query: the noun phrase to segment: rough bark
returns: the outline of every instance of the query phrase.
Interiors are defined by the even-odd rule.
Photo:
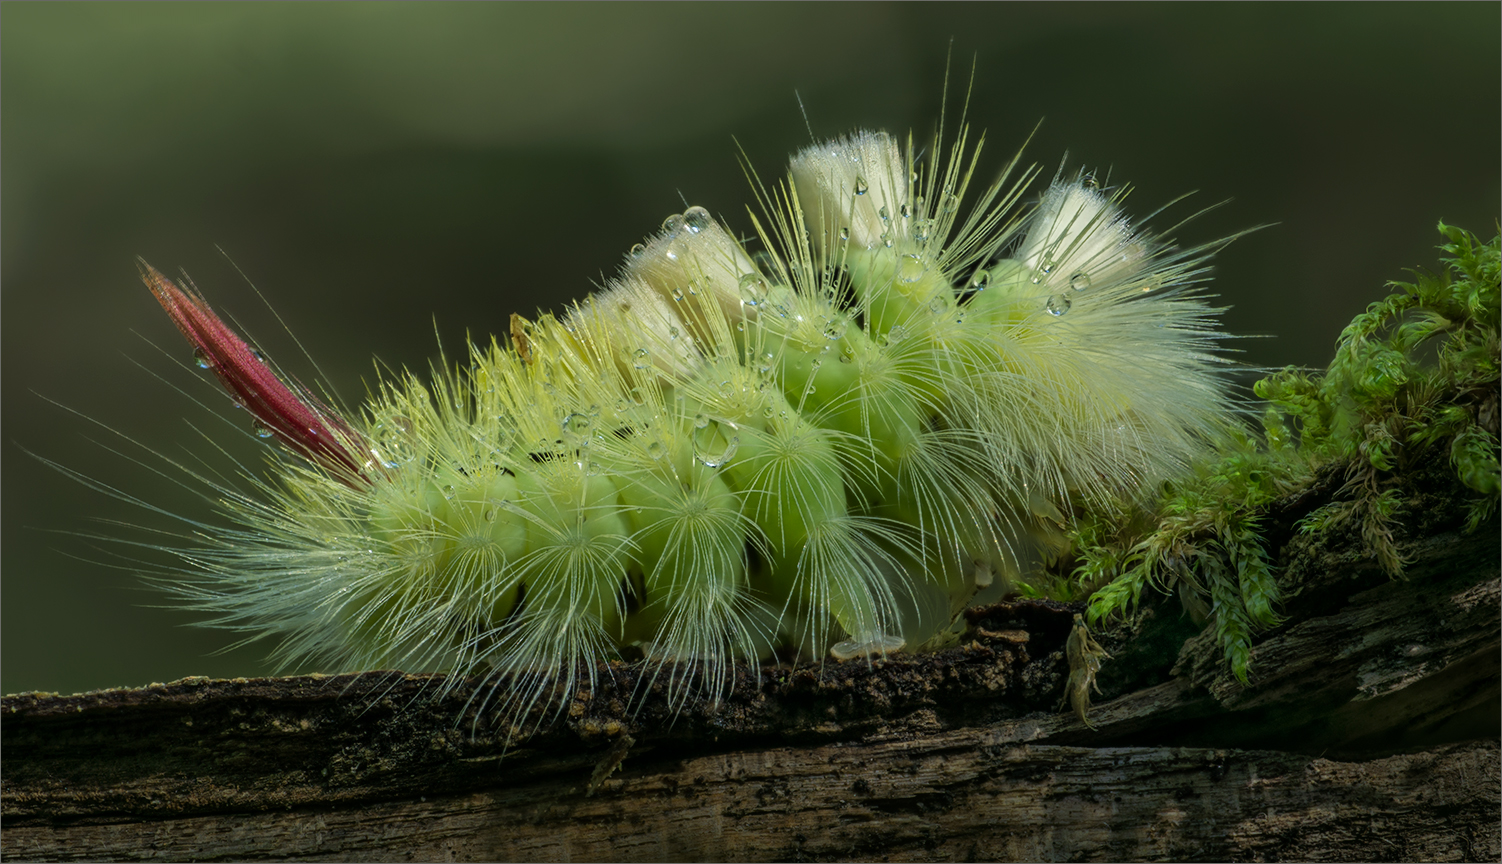
[[[1226,672],[1208,633],[1197,635],[1170,600],[1148,610],[1126,631],[1102,636],[1112,654],[1089,726],[1055,710],[1068,672],[1063,650],[1074,609],[1060,604],[1016,602],[973,613],[972,643],[936,654],[814,668],[745,670],[733,696],[719,705],[691,704],[674,721],[663,690],[630,664],[607,668],[547,725],[485,705],[486,683],[392,673],[225,681],[201,679],[71,696],[24,694],[3,700],[4,776],[0,791],[0,854],[9,859],[704,860],[829,859],[1141,859],[1498,860],[1501,799],[1498,526],[1461,533],[1459,491],[1434,477],[1413,484],[1399,546],[1410,560],[1406,580],[1389,580],[1354,537],[1308,538],[1290,530],[1330,489],[1286,503],[1270,520],[1269,541],[1286,582],[1300,587],[1281,626],[1261,637],[1253,653],[1253,682],[1241,686]]]

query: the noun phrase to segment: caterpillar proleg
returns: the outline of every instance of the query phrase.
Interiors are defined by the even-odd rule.
[[[656,666],[677,705],[701,688],[711,699],[727,691],[735,664],[779,656],[844,662],[945,645],[967,605],[1004,594],[1052,552],[1076,511],[1123,501],[1144,503],[1226,431],[1232,411],[1215,310],[1199,290],[1216,243],[1184,250],[1128,221],[1122,198],[1087,174],[1053,177],[1034,207],[1025,200],[1038,171],[1012,162],[997,181],[972,194],[978,155],[962,131],[944,158],[926,162],[885,132],[861,132],[798,152],[784,181],[768,186],[751,174],[760,206],[742,239],[699,205],[667,218],[601,291],[558,316],[515,317],[510,331],[424,381],[409,372],[385,378],[359,412],[340,412],[281,379],[199,296],[145,265],[145,282],[209,368],[280,448],[265,482],[217,494],[232,527],[180,555],[185,565],[165,586],[216,625],[274,638],[283,663],[335,669],[443,670],[506,681],[496,697],[524,708],[567,694],[605,659],[637,656]]]

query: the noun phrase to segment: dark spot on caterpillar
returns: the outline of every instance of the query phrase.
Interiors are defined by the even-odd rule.
[[[964,278],[952,286],[956,292],[957,304],[961,306],[967,305],[970,301],[980,293],[981,287],[976,285],[972,279]]]
[[[494,466],[502,475],[515,477],[515,473],[510,469],[495,462]]]
[[[503,621],[502,624],[508,623],[518,619],[521,614],[524,610],[527,593],[527,587],[525,583],[519,583],[517,587],[517,593],[516,600],[512,608]]]
[[[529,453],[528,456],[534,463],[544,463],[561,459],[563,458],[563,454],[557,451],[539,451]]]
[[[635,435],[635,431],[632,427],[626,426],[628,427],[621,427],[613,430],[612,435],[621,440],[628,440]]]
[[[636,614],[641,610],[645,596],[644,575],[638,570],[633,569],[627,573],[618,586],[618,596],[617,601],[620,608],[628,615]]]
[[[748,539],[744,545],[744,556],[747,566],[748,573],[756,573],[761,569],[764,563],[763,557],[755,544]]]

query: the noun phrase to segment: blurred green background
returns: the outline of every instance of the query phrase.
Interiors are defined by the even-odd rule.
[[[1137,184],[1132,210],[1140,214],[1189,189],[1200,204],[1235,200],[1179,233],[1197,243],[1255,224],[1280,223],[1237,243],[1218,259],[1217,284],[1232,332],[1273,337],[1238,342],[1249,364],[1326,364],[1340,328],[1408,267],[1434,264],[1440,217],[1490,237],[1498,214],[1501,111],[1498,4],[952,5],[9,4],[0,9],[0,296],[3,300],[3,647],[0,689],[72,691],[201,675],[261,675],[266,644],[216,654],[233,636],[193,627],[130,571],[129,558],[153,553],[86,540],[88,532],[150,540],[112,521],[182,531],[182,524],[83,487],[27,455],[29,450],[175,514],[203,515],[206,504],[121,434],[174,459],[230,470],[201,434],[256,471],[264,448],[201,372],[135,274],[136,254],[171,274],[183,267],[220,311],[231,315],[283,366],[309,382],[318,374],[235,268],[258,286],[346,400],[360,399],[375,355],[392,367],[426,368],[440,337],[453,355],[468,337],[504,332],[510,312],[560,307],[612,273],[623,252],[687,202],[706,205],[743,232],[749,192],[736,160],[737,142],[766,177],[809,140],[795,91],[819,137],[867,125],[928,136],[939,110],[951,37],[951,95],[959,95],[978,57],[970,119],[988,130],[991,172],[1045,119],[1027,154],[1051,171],[1064,157]]]

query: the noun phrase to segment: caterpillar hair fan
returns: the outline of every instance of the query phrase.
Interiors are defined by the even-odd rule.
[[[282,665],[336,670],[439,670],[488,678],[483,697],[524,712],[561,704],[611,658],[640,659],[674,706],[728,693],[737,664],[767,660],[858,661],[952,643],[965,606],[1001,596],[1058,550],[1064,527],[1082,511],[1148,500],[1226,432],[1233,416],[1215,311],[1197,289],[1216,244],[1183,250],[1133,226],[1120,209],[1125,190],[1102,189],[1090,174],[1054,178],[1039,197],[1025,200],[1037,170],[1011,163],[998,181],[972,196],[976,161],[963,128],[945,158],[923,163],[885,132],[860,132],[797,153],[786,181],[769,186],[755,178],[754,240],[737,238],[701,206],[667,218],[658,234],[631,249],[616,279],[560,316],[513,317],[511,332],[424,381],[408,373],[386,377],[359,411],[337,411],[279,375],[190,291],[145,265],[143,278],[208,368],[255,419],[257,435],[278,442],[268,477],[242,489],[212,485],[229,526],[176,553],[183,565],[157,579],[210,624],[275,639]]]

